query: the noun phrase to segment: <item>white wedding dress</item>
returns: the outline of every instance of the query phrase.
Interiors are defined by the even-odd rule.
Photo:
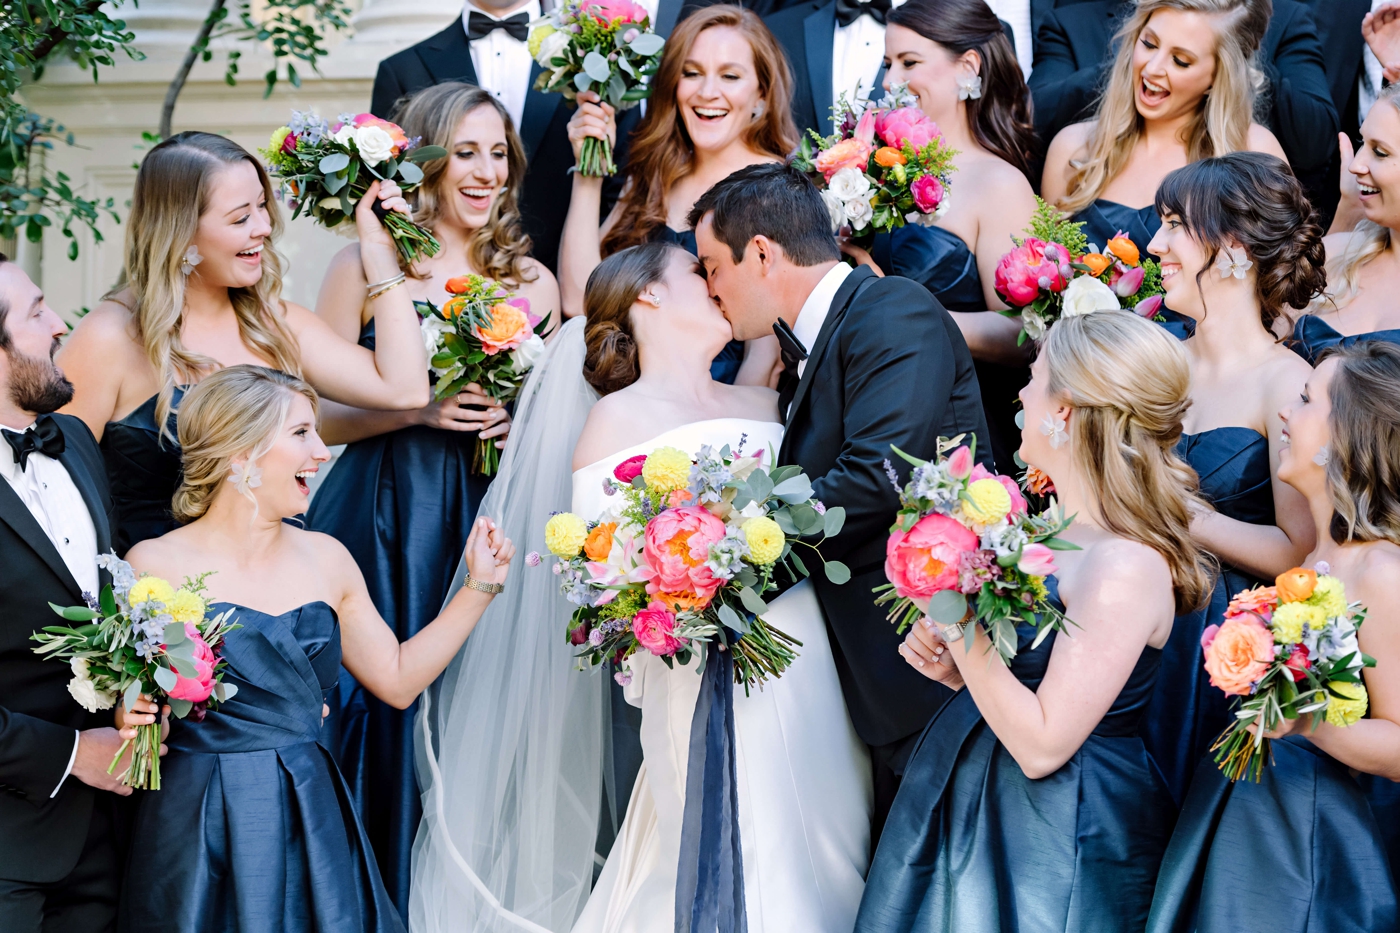
[[[746,696],[737,686],[734,694],[738,801],[748,930],[752,933],[849,933],[853,927],[868,865],[872,793],[869,755],[850,722],[834,665],[822,612],[810,583],[803,582],[774,601],[765,620],[803,643],[787,673]],[[672,933],[691,723],[701,682],[696,663],[668,668],[661,659],[641,651],[630,662],[634,679],[626,689],[627,701],[642,709],[641,741],[644,758],[620,832],[573,933]],[[703,445],[736,447],[746,433],[745,451],[776,451],[782,439],[782,425],[745,419],[716,419],[687,424],[573,473],[573,511],[585,518],[601,514],[608,504],[602,485],[620,461],[667,445],[696,454]]]

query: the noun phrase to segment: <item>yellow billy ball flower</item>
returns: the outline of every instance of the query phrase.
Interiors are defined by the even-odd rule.
[[[1331,576],[1320,576],[1312,593],[1306,601],[1310,605],[1320,607],[1325,618],[1334,618],[1345,613],[1347,606],[1344,584],[1338,578]]]
[[[166,610],[176,622],[196,624],[203,620],[206,610],[204,599],[186,589],[182,588],[173,594],[172,598],[166,603]]]
[[[588,532],[586,524],[579,516],[565,512],[552,516],[547,523],[545,531],[545,540],[547,548],[558,557],[568,560],[578,556],[587,538]]]
[[[1347,698],[1342,699],[1335,695],[1329,695],[1329,702],[1326,711],[1326,720],[1329,724],[1340,727],[1350,726],[1362,718],[1368,707],[1368,697],[1365,687],[1360,683],[1333,681],[1328,684],[1328,690]]]
[[[1293,602],[1280,604],[1273,612],[1270,625],[1275,641],[1280,644],[1293,644],[1302,640],[1304,623],[1315,629],[1319,628],[1326,623],[1326,617],[1320,607],[1301,602]]]
[[[139,579],[129,590],[127,598],[130,605],[142,604],[153,600],[169,606],[175,595],[173,587],[166,581],[157,577],[148,575]]]
[[[642,469],[642,476],[648,487],[664,493],[685,488],[689,485],[692,461],[690,454],[672,447],[660,447],[648,455]]]
[[[750,551],[749,558],[752,563],[759,565],[773,564],[781,555],[785,544],[785,536],[781,528],[773,519],[766,517],[756,517],[747,520],[741,528]]]
[[[527,49],[532,59],[538,59],[544,39],[558,31],[554,26],[548,23],[542,23],[529,32],[527,40]]]
[[[287,137],[292,133],[288,126],[282,126],[275,130],[272,134],[269,141],[268,152],[279,152]]]
[[[973,481],[967,486],[962,504],[963,513],[971,521],[980,525],[989,525],[1004,519],[1012,509],[1012,501],[1006,488],[997,480],[989,478]]]

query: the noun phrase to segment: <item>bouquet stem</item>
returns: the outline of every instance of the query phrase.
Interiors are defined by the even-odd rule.
[[[472,472],[484,476],[494,476],[499,469],[500,461],[500,452],[495,445],[495,438],[478,438],[473,458]]]
[[[411,265],[422,258],[434,256],[440,251],[441,245],[429,230],[396,211],[386,211],[383,217],[383,222],[394,242],[399,255],[404,265]]]
[[[594,137],[587,137],[583,140],[579,157],[578,172],[587,177],[608,177],[616,174],[617,168],[613,160],[611,145],[608,140]]]
[[[146,790],[159,790],[161,786],[159,759],[160,737],[160,723],[136,726],[136,736],[130,762],[122,778],[122,783],[134,788]],[[133,740],[124,740],[106,771],[110,774],[114,772],[123,755],[133,744]]]

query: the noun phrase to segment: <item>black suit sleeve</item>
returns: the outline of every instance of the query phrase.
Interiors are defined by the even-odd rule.
[[[1301,4],[1292,4],[1286,10],[1292,16],[1284,28],[1272,60],[1263,63],[1270,90],[1271,102],[1270,122],[1296,174],[1302,179],[1327,169],[1338,148],[1337,137],[1339,122],[1325,71],[1321,47],[1311,12]]]
[[[380,61],[373,86],[370,112],[381,119],[390,119],[395,103],[409,91],[403,84],[399,70],[395,67],[394,58]]]
[[[37,805],[45,801],[62,779],[74,749],[76,730],[0,707],[0,784],[19,792]]]
[[[1084,117],[1093,108],[1104,66],[1101,59],[1079,64],[1065,24],[1061,20],[1059,10],[1054,10],[1045,17],[1035,37],[1033,67],[1028,85],[1032,94],[1035,129],[1046,146],[1060,130]]]

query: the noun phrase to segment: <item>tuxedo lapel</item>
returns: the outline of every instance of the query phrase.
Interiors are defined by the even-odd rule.
[[[835,294],[829,311],[811,349],[792,401],[785,415],[786,426],[790,429],[795,415],[803,402],[836,329],[839,325],[852,299],[863,283],[874,277],[874,273],[865,266],[853,271],[845,280]]]
[[[58,551],[22,500],[7,481],[0,479],[0,520],[9,526],[53,571],[76,598],[81,599],[82,595],[81,587],[73,577]],[[105,527],[106,519],[103,514],[101,526]],[[98,519],[94,513],[95,526]]]
[[[67,446],[58,458],[67,471],[82,496],[91,516],[95,532],[97,553],[102,554],[111,550],[111,530],[108,517],[95,482],[71,446]]]
[[[546,93],[535,89],[536,80],[542,70],[537,62],[532,64],[529,79],[529,86],[523,111],[520,130],[521,139],[526,152],[527,160],[533,159],[554,116],[556,110],[563,99],[563,95],[556,93]]]
[[[460,80],[473,84],[478,83],[465,30],[459,17],[455,22],[421,46],[418,55],[435,83]]]
[[[831,111],[834,102],[832,98],[835,15],[835,4],[834,0],[807,16],[804,21],[804,39],[807,69],[818,133],[826,136],[832,132]]]

